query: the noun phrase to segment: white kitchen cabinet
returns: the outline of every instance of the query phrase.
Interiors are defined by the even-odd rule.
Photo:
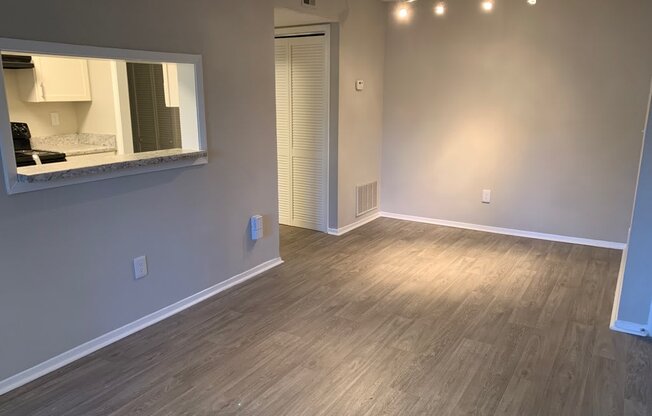
[[[70,102],[91,101],[91,92],[87,59],[41,56],[33,56],[32,60],[35,67],[18,71],[19,87],[21,98],[28,102]]]

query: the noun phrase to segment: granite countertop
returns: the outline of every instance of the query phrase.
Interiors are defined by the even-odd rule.
[[[115,135],[96,134],[81,133],[79,134],[71,134],[42,137],[34,137],[30,139],[32,149],[39,150],[64,153],[68,156],[74,156],[104,153],[115,153],[117,148]]]
[[[47,146],[39,146],[34,149],[38,150],[49,151],[64,153],[68,156],[75,156],[96,154],[105,153],[115,153],[116,149],[115,148],[111,148],[86,144],[71,144],[67,145]]]
[[[207,152],[198,150],[171,149],[166,150],[123,155],[117,155],[105,153],[83,156],[70,161],[32,166],[21,167],[17,169],[19,183],[40,183],[86,176],[103,174],[138,167],[156,165],[186,160],[199,159],[207,156]]]

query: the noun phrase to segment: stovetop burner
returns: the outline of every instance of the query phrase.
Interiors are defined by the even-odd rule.
[[[27,123],[16,123],[12,122],[11,126],[15,152],[17,167],[30,166],[41,164],[64,162],[66,161],[66,154],[58,152],[44,151],[31,148],[30,140],[31,136]]]

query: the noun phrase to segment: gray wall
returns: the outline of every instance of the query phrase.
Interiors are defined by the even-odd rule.
[[[652,65],[649,46],[652,35],[652,2],[645,0],[545,0],[531,8],[525,1],[498,2],[494,14],[479,13],[477,0],[457,0],[449,4],[449,13],[443,20],[435,17],[428,2],[415,3],[418,10],[410,24],[398,24],[390,13],[387,36],[382,177],[382,209],[389,212],[578,237],[625,242],[630,221]],[[484,206],[480,201],[482,188],[493,189],[493,204]]]
[[[648,119],[637,189],[634,212],[622,286],[618,316],[619,320],[642,324],[652,324],[648,320],[650,316],[650,303],[652,299],[652,166],[652,116],[652,101],[649,108]]]
[[[385,17],[386,9],[384,4],[377,0],[355,0],[350,2],[350,6],[340,24],[339,109],[338,161],[339,168],[338,191],[338,227],[342,228],[360,219],[355,216],[356,204],[356,186],[380,180],[380,167],[383,118],[383,90],[386,21]],[[357,79],[365,80],[365,89],[360,92],[356,91],[355,84]]]
[[[129,177],[12,196],[0,192],[0,380],[278,256],[277,195],[275,151],[274,63],[273,58],[273,4],[267,0],[193,1],[164,0],[91,2],[83,0],[70,0],[62,3],[43,0],[3,2],[0,17],[0,36],[157,51],[203,54],[207,129],[210,163],[206,166]],[[246,236],[248,216],[255,213],[265,214],[268,225],[266,238],[252,246]],[[150,276],[136,283],[132,279],[131,258],[143,254],[149,255]],[[16,16],[27,16],[28,25]]]

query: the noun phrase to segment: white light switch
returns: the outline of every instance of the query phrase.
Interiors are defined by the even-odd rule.
[[[146,256],[140,256],[142,257],[135,258],[133,262],[134,268],[134,277],[136,280],[141,279],[147,276],[148,273],[147,260]]]
[[[491,202],[491,190],[483,190],[482,193],[482,202],[486,204],[490,204]]]
[[[51,125],[54,126],[59,126],[60,124],[60,117],[58,112],[52,112],[51,114],[50,112],[51,121]]]
[[[363,91],[364,89],[364,80],[357,80],[356,83],[356,90],[359,91]]]

